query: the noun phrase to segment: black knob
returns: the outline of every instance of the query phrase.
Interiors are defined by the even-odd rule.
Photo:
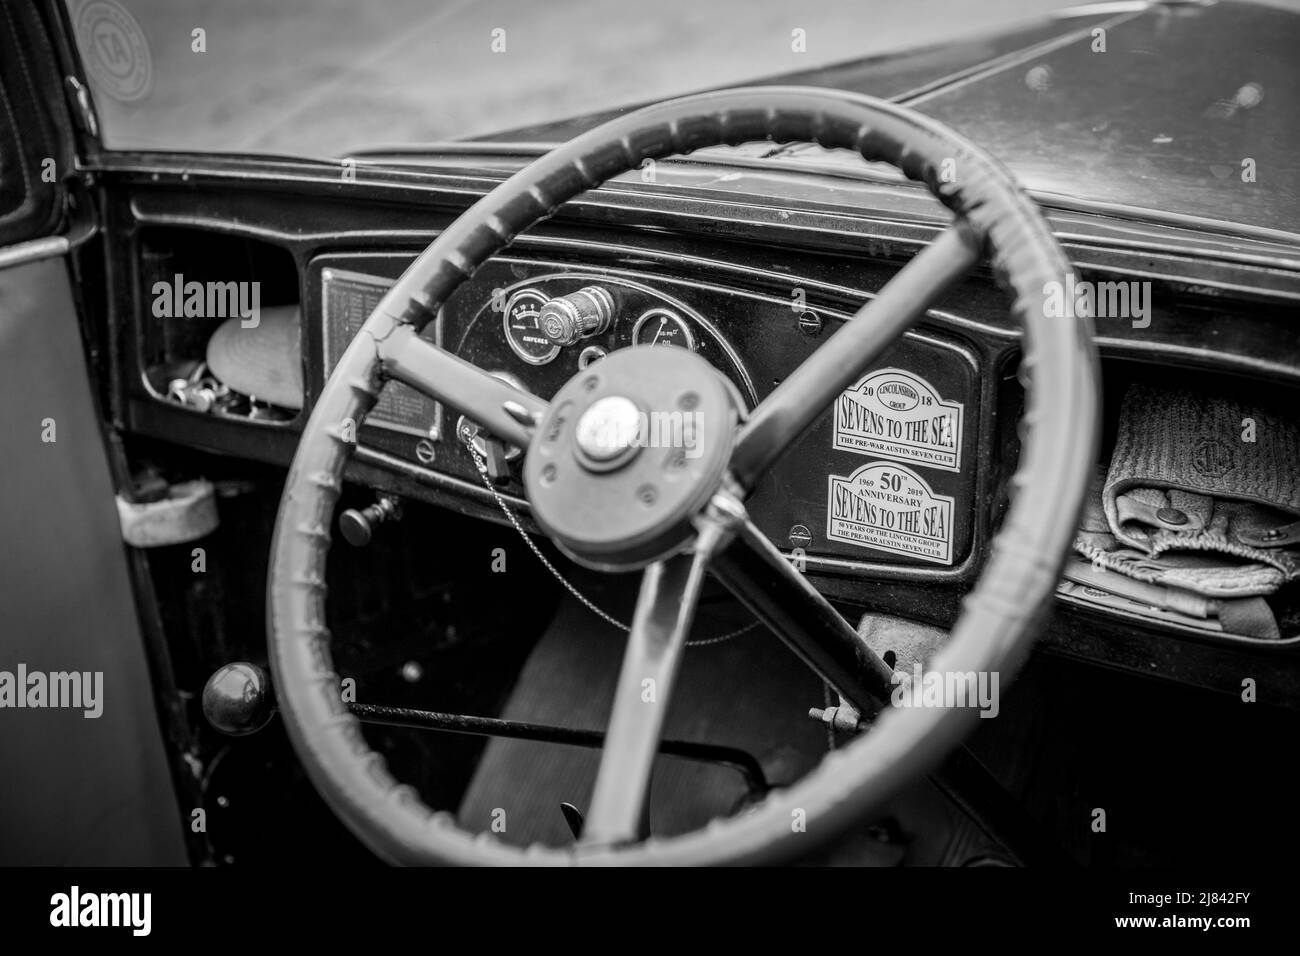
[[[202,696],[202,708],[205,717],[214,728],[230,736],[242,736],[254,733],[266,726],[276,711],[274,695],[269,676],[263,668],[248,662],[233,662],[218,669],[206,682]]]
[[[399,519],[401,515],[397,499],[382,495],[376,503],[362,510],[346,509],[339,518],[339,528],[345,540],[352,546],[359,547],[368,545],[372,539],[374,530],[385,521]]]

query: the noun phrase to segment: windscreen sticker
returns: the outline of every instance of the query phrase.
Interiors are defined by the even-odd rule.
[[[827,538],[867,548],[898,553],[946,565],[952,564],[953,497],[934,494],[927,482],[908,467],[885,462],[874,462],[862,466],[849,477],[829,476]]]
[[[875,457],[914,462],[946,471],[959,471],[964,407],[960,402],[943,400],[936,389],[921,377],[902,369],[888,368],[871,372],[840,395],[835,404],[833,444],[835,448]]]

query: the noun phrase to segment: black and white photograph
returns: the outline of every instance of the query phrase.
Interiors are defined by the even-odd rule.
[[[748,875],[675,885],[724,909],[864,910],[874,923],[971,925],[963,913],[1109,938],[1233,940],[1284,921],[1289,902],[1278,872],[1300,855],[1292,750],[1300,724],[1300,0],[0,0],[0,930],[98,940],[195,939],[216,912],[251,929],[289,884],[326,907],[310,930],[328,940],[354,886],[360,909],[455,912],[460,895],[551,896],[556,927],[636,891],[621,879],[556,884],[536,867],[743,868]],[[492,884],[395,872],[425,866],[508,868]],[[804,886],[808,901],[776,903],[776,887]]]

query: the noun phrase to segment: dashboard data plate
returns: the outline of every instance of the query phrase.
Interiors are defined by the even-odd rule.
[[[322,312],[326,373],[331,372],[341,355],[394,282],[389,278],[328,267],[321,270],[322,292]],[[441,418],[439,403],[405,384],[390,381],[385,386],[376,405],[366,418],[366,424],[421,437],[437,438]]]

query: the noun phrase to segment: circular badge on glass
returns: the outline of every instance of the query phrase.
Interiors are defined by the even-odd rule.
[[[102,91],[121,102],[134,102],[148,95],[152,87],[152,60],[144,32],[131,13],[114,0],[89,0],[77,14],[76,27],[83,59],[89,76]]]

